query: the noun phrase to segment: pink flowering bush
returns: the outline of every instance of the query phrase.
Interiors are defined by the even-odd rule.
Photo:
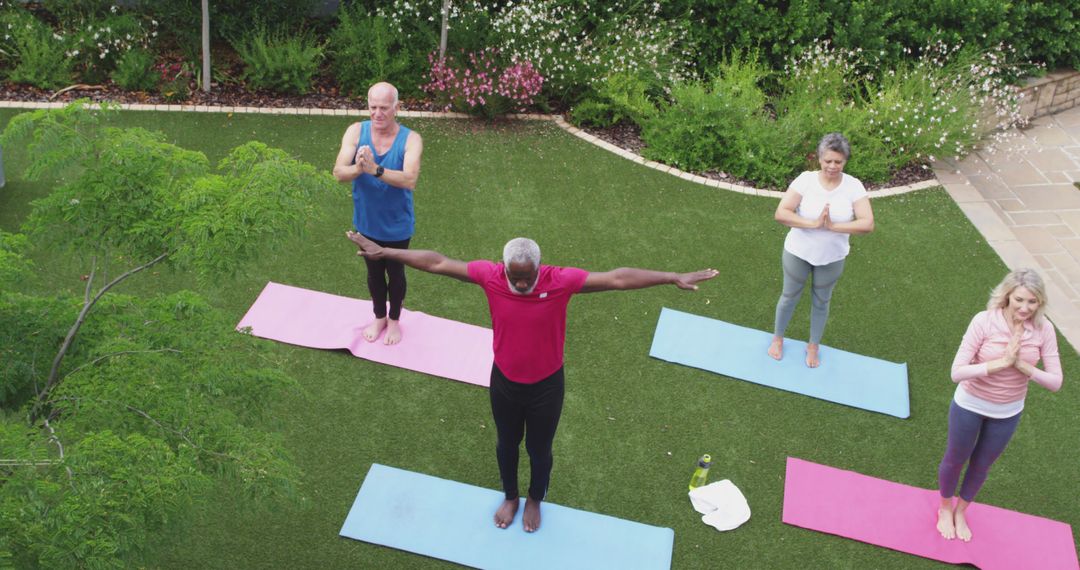
[[[456,58],[452,53],[441,59],[433,53],[428,56],[431,68],[428,78],[429,82],[421,88],[433,96],[448,111],[453,110],[491,118],[511,112],[523,112],[533,105],[543,86],[544,79],[529,61],[513,58],[508,62],[503,62],[499,57],[499,51],[493,47],[474,52],[460,52]]]

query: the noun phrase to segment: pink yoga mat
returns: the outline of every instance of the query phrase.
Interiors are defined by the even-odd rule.
[[[943,539],[936,529],[936,514],[940,498],[936,490],[920,489],[790,457],[787,461],[782,522],[953,564],[970,563],[984,570],[1038,569],[1043,570],[1075,570],[1080,567],[1070,525],[1060,522],[973,502],[966,514],[974,536],[970,542]],[[1072,501],[1075,497],[1061,498]]]
[[[249,326],[254,336],[306,347],[325,349],[347,349],[355,356],[376,362],[477,385],[488,386],[493,358],[491,329],[433,316],[421,312],[403,310],[400,320],[403,336],[401,344],[385,346],[381,337],[374,342],[364,341],[361,332],[373,319],[371,302],[269,282],[237,326],[238,330]]]

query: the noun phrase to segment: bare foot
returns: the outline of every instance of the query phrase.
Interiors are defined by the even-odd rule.
[[[363,330],[362,335],[365,340],[369,342],[374,342],[383,330],[383,329],[387,327],[387,318],[376,319],[366,327]]]
[[[398,321],[392,319],[388,319],[387,324],[387,331],[383,342],[386,345],[393,345],[399,343],[402,338],[402,331]]]
[[[768,355],[776,360],[781,360],[783,356],[783,337],[774,336],[768,348]]]
[[[541,502],[530,497],[528,497],[526,501],[523,517],[523,525],[526,532],[533,532],[539,529],[541,521],[540,507]]]
[[[819,345],[811,343],[807,345],[806,365],[810,368],[816,368],[820,365],[819,350]]]
[[[497,510],[494,516],[495,525],[499,528],[506,529],[513,521],[519,506],[519,499],[508,499],[504,500]]]
[[[938,515],[937,529],[945,539],[951,540],[956,538],[956,531],[954,527],[953,516],[953,510],[950,508],[939,508]]]
[[[965,514],[963,510],[957,509],[954,514],[956,537],[965,542],[969,542],[972,537],[972,533],[967,524]]]

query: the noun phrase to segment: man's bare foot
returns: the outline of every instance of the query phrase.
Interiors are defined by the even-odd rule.
[[[964,511],[960,509],[957,509],[954,514],[954,518],[956,537],[965,542],[969,542],[972,537],[972,533],[966,522],[966,517]]]
[[[387,326],[387,318],[376,319],[366,327],[363,330],[362,335],[365,340],[369,342],[374,342],[380,334]]]
[[[953,519],[953,510],[950,508],[939,508],[938,515],[937,529],[944,538],[950,540],[956,538],[956,532]]]
[[[781,360],[783,356],[783,337],[774,336],[767,351],[769,356],[776,360]]]
[[[806,365],[810,368],[816,368],[820,365],[819,350],[819,345],[811,343],[807,345]]]
[[[541,521],[540,507],[541,502],[530,497],[527,497],[523,517],[523,525],[526,532],[533,532],[539,529]]]
[[[387,330],[383,341],[385,345],[393,345],[399,343],[402,338],[402,331],[399,322],[393,319],[388,319],[387,324]]]
[[[508,499],[504,500],[497,510],[494,516],[495,525],[499,528],[505,529],[512,523],[519,507],[519,499]]]

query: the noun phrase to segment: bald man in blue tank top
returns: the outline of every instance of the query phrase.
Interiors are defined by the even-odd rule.
[[[367,98],[370,120],[354,123],[345,131],[333,171],[335,178],[341,183],[351,183],[354,208],[353,229],[383,247],[407,249],[414,231],[413,193],[419,176],[423,143],[419,134],[399,124],[395,119],[399,104],[397,89],[389,83],[381,82],[370,87]],[[369,342],[375,342],[385,330],[384,343],[391,346],[403,340],[399,320],[406,291],[405,266],[395,260],[365,260],[368,272],[367,283],[373,306],[374,320],[363,329],[363,338]]]

